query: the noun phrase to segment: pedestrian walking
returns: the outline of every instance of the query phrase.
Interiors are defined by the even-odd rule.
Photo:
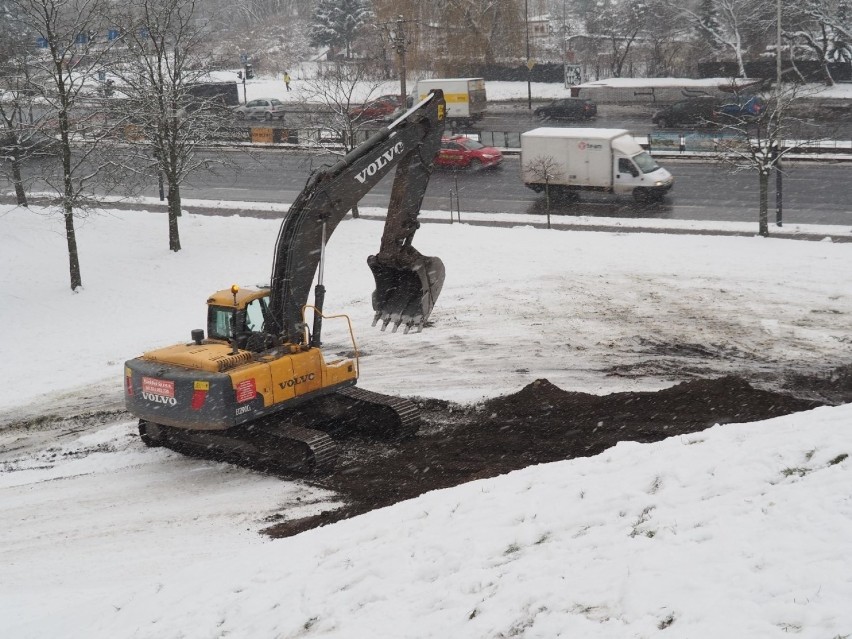
[[[283,80],[285,84],[286,88],[286,89],[289,93],[290,90],[290,83],[291,79],[289,74],[285,71],[284,73]]]

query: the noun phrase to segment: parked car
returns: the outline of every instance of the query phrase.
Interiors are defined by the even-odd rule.
[[[596,116],[597,112],[597,105],[588,99],[573,97],[555,100],[547,104],[537,108],[534,113],[538,117],[542,119],[588,119]]]
[[[238,118],[243,119],[257,119],[270,120],[277,118],[283,121],[285,117],[285,108],[283,103],[279,100],[272,98],[262,98],[249,101],[245,104],[233,108],[233,111]]]
[[[736,99],[724,103],[720,105],[719,110],[722,114],[736,118],[752,118],[759,117],[766,107],[765,100],[759,96],[740,96],[738,100]]]
[[[674,126],[711,126],[733,122],[740,119],[749,119],[758,117],[766,107],[765,101],[759,96],[744,96],[726,101],[712,96],[696,96],[675,103],[658,110],[651,120],[661,128],[666,128]]]
[[[435,166],[447,168],[467,168],[474,169],[499,166],[503,160],[503,155],[499,149],[493,147],[485,146],[479,142],[463,135],[443,136],[441,143],[441,147],[435,160]]]
[[[390,119],[397,112],[401,110],[400,103],[400,99],[398,95],[384,95],[358,106],[352,108],[349,112],[350,117],[354,120],[361,121],[377,121]]]
[[[717,99],[711,96],[699,96],[683,100],[664,107],[652,115],[652,121],[660,128],[668,128],[674,126],[708,126],[716,123],[719,106]]]

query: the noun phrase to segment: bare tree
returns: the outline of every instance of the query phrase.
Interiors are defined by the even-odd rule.
[[[524,5],[516,0],[447,0],[440,3],[423,3],[434,7],[436,23],[441,25],[442,32],[446,34],[445,50],[441,52],[455,59],[492,64],[501,55],[518,55],[522,52],[524,23]]]
[[[560,178],[562,174],[559,164],[555,158],[551,156],[536,156],[524,165],[524,172],[535,178],[538,181],[544,181],[545,185],[545,193],[547,224],[547,228],[551,229],[551,202],[550,185],[551,181]]]
[[[781,20],[784,27],[784,38],[790,43],[792,52],[797,44],[802,44],[821,65],[824,80],[827,85],[833,86],[835,82],[829,66],[832,61],[852,61],[852,27],[849,22],[852,17],[852,6],[845,0],[801,0],[790,5],[785,12],[787,20]]]
[[[345,62],[339,61],[325,68],[322,73],[313,78],[305,80],[303,93],[307,102],[322,104],[322,113],[316,113],[318,136],[314,143],[318,145],[322,142],[318,135],[323,130],[331,133],[330,137],[340,144],[339,151],[331,150],[342,155],[347,153],[374,132],[380,123],[374,118],[359,114],[357,108],[379,95],[382,88],[386,83],[381,78],[382,72],[371,62]],[[353,209],[353,216],[358,217],[357,204]]]
[[[0,42],[0,155],[0,170],[7,174],[14,186],[17,204],[26,207],[28,203],[22,170],[22,166],[27,158],[42,152],[41,140],[38,136],[38,130],[33,118],[33,90],[30,85],[29,68],[26,62],[26,54],[18,51],[26,51],[21,42],[8,38]]]
[[[647,4],[642,0],[599,0],[594,10],[587,19],[587,27],[589,31],[605,37],[609,46],[610,70],[613,77],[621,77],[632,47],[640,33],[644,29],[648,11]]]
[[[815,141],[816,136],[806,134],[807,130],[792,114],[795,104],[801,96],[798,87],[786,85],[776,89],[758,116],[735,115],[719,116],[726,118],[721,126],[721,134],[717,142],[717,160],[729,166],[733,172],[754,171],[758,173],[759,193],[758,231],[761,236],[769,236],[768,208],[769,180],[773,170],[780,171],[783,159],[802,146]]]
[[[181,186],[189,175],[202,168],[209,168],[211,163],[197,156],[198,147],[229,121],[229,111],[218,100],[195,98],[193,86],[204,81],[208,75],[206,67],[206,22],[197,20],[197,0],[132,0],[120,19],[125,28],[124,41],[127,45],[128,54],[119,74],[121,85],[119,89],[124,97],[122,108],[131,124],[130,146],[139,163],[150,168],[157,177],[163,176],[167,189],[169,241],[170,251],[181,250],[178,221],[181,211]]]
[[[105,20],[108,4],[106,0],[12,0],[21,31],[38,36],[41,47],[38,54],[31,58],[29,86],[36,90],[52,115],[50,126],[57,134],[60,147],[61,174],[58,181],[45,175],[46,183],[57,192],[56,202],[63,214],[69,257],[70,286],[73,291],[82,285],[74,220],[76,211],[85,211],[92,198],[86,188],[111,164],[97,155],[100,142],[109,135],[101,109],[75,110],[82,98],[88,98],[95,83],[95,73],[108,67],[111,43],[102,40],[107,26]],[[76,149],[72,155],[72,140]]]
[[[738,67],[740,77],[747,77],[744,60],[745,52],[748,48],[751,35],[764,31],[767,25],[766,18],[771,12],[765,0],[710,0],[701,4],[700,8],[691,8],[674,0],[670,0],[671,6],[676,7],[693,28],[709,42],[723,49],[729,50],[735,57]]]

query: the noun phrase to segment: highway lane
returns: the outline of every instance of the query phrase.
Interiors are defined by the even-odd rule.
[[[726,166],[707,162],[660,160],[675,175],[675,187],[661,203],[637,204],[629,197],[616,197],[605,194],[583,194],[579,202],[552,202],[552,212],[558,215],[722,221],[753,221],[757,219],[759,192],[758,176],[755,172],[732,173]],[[212,161],[224,157],[229,165],[218,167],[215,173],[202,172],[194,174],[182,187],[183,198],[291,203],[301,191],[312,169],[335,162],[337,157],[329,154],[317,155],[301,151],[261,150],[252,148],[245,151],[227,150],[218,155],[207,152],[203,155]],[[545,209],[546,198],[522,186],[518,156],[508,156],[500,168],[480,171],[435,170],[422,206],[428,210],[450,210],[450,193],[457,193],[462,211],[542,214]],[[783,182],[784,221],[788,223],[827,224],[852,224],[852,163],[840,164],[801,163],[785,167]],[[387,206],[392,180],[389,176],[362,200],[362,206]],[[775,175],[770,177],[769,203],[771,220],[775,214]],[[157,197],[158,189],[156,183],[149,183],[138,194]],[[7,179],[0,177],[0,191],[8,193],[13,190]],[[36,181],[30,190],[44,190],[44,185]]]
[[[552,209],[556,214],[636,218],[640,217],[693,220],[746,221],[756,220],[759,201],[758,175],[753,172],[731,173],[727,167],[705,162],[668,161],[663,163],[675,176],[675,187],[662,203],[637,204],[629,197],[616,197],[605,194],[584,194],[579,202],[553,204]],[[250,155],[232,154],[242,168],[231,172],[222,171],[216,176],[201,174],[194,176],[182,190],[184,197],[252,201],[291,202],[302,189],[311,169],[334,158],[300,154],[271,152],[255,152]],[[450,191],[457,191],[462,211],[482,212],[541,213],[545,207],[545,197],[524,187],[521,181],[519,159],[508,155],[502,166],[496,169],[472,172],[437,170],[433,173],[424,202],[424,209],[450,211]],[[785,168],[783,183],[784,221],[791,223],[828,224],[852,224],[852,164],[797,164]],[[387,206],[392,179],[387,178],[361,201],[364,206]],[[774,220],[775,196],[775,175],[770,178],[769,205]],[[149,189],[146,194],[154,195],[156,191]]]

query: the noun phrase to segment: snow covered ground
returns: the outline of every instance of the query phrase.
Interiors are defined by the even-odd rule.
[[[267,281],[278,223],[270,220],[184,215],[180,222],[184,251],[168,252],[166,217],[156,212],[105,210],[78,225],[84,288],[70,293],[62,222],[44,212],[0,206],[0,357],[0,637],[69,637],[471,637],[799,637],[830,639],[852,633],[852,406],[825,408],[749,425],[731,424],[649,445],[625,443],[595,457],[535,467],[422,497],[289,539],[272,541],[257,533],[274,517],[296,518],[337,506],[336,497],[314,487],[142,446],[133,421],[120,413],[77,419],[96,407],[120,408],[122,362],[146,349],[188,339],[190,329],[203,327],[206,295],[219,288]],[[662,388],[689,370],[708,375],[735,372],[754,377],[786,370],[824,371],[852,361],[852,244],[831,242],[829,235],[851,229],[802,228],[828,236],[822,243],[773,238],[572,231],[424,224],[414,242],[422,252],[444,260],[448,277],[428,328],[419,334],[383,333],[370,327],[372,279],[364,259],[379,247],[380,222],[345,219],[329,243],[326,309],[350,313],[363,356],[361,384],[378,391],[469,401],[513,391],[540,377],[565,389],[599,393]],[[323,336],[330,351],[349,348],[343,331],[331,323]],[[20,428],[11,422],[46,413],[68,417]],[[628,366],[638,377],[607,376],[613,366]],[[701,345],[704,355],[688,349],[663,351],[662,346]]]
[[[261,98],[276,98],[286,102],[294,102],[309,99],[311,78],[315,75],[317,65],[306,63],[290,71],[292,88],[288,92],[282,79],[283,73],[277,76],[260,75],[244,83],[249,100]],[[486,91],[489,101],[526,100],[530,92],[534,100],[545,100],[570,96],[570,91],[561,83],[531,82],[529,89],[526,82],[486,81]],[[638,88],[670,86],[713,87],[730,82],[730,78],[709,78],[699,79],[677,78],[612,78],[594,82],[594,86],[607,86],[618,87],[633,86]],[[801,87],[801,94],[810,97],[852,99],[852,83],[842,83],[829,88],[821,85],[808,85]],[[397,94],[399,90],[399,81],[390,81],[376,85],[362,84],[353,96],[353,101],[365,101],[386,94]],[[243,83],[235,71],[217,71],[210,76],[214,81],[233,81],[239,83],[241,99]],[[410,83],[416,78],[409,78]]]

